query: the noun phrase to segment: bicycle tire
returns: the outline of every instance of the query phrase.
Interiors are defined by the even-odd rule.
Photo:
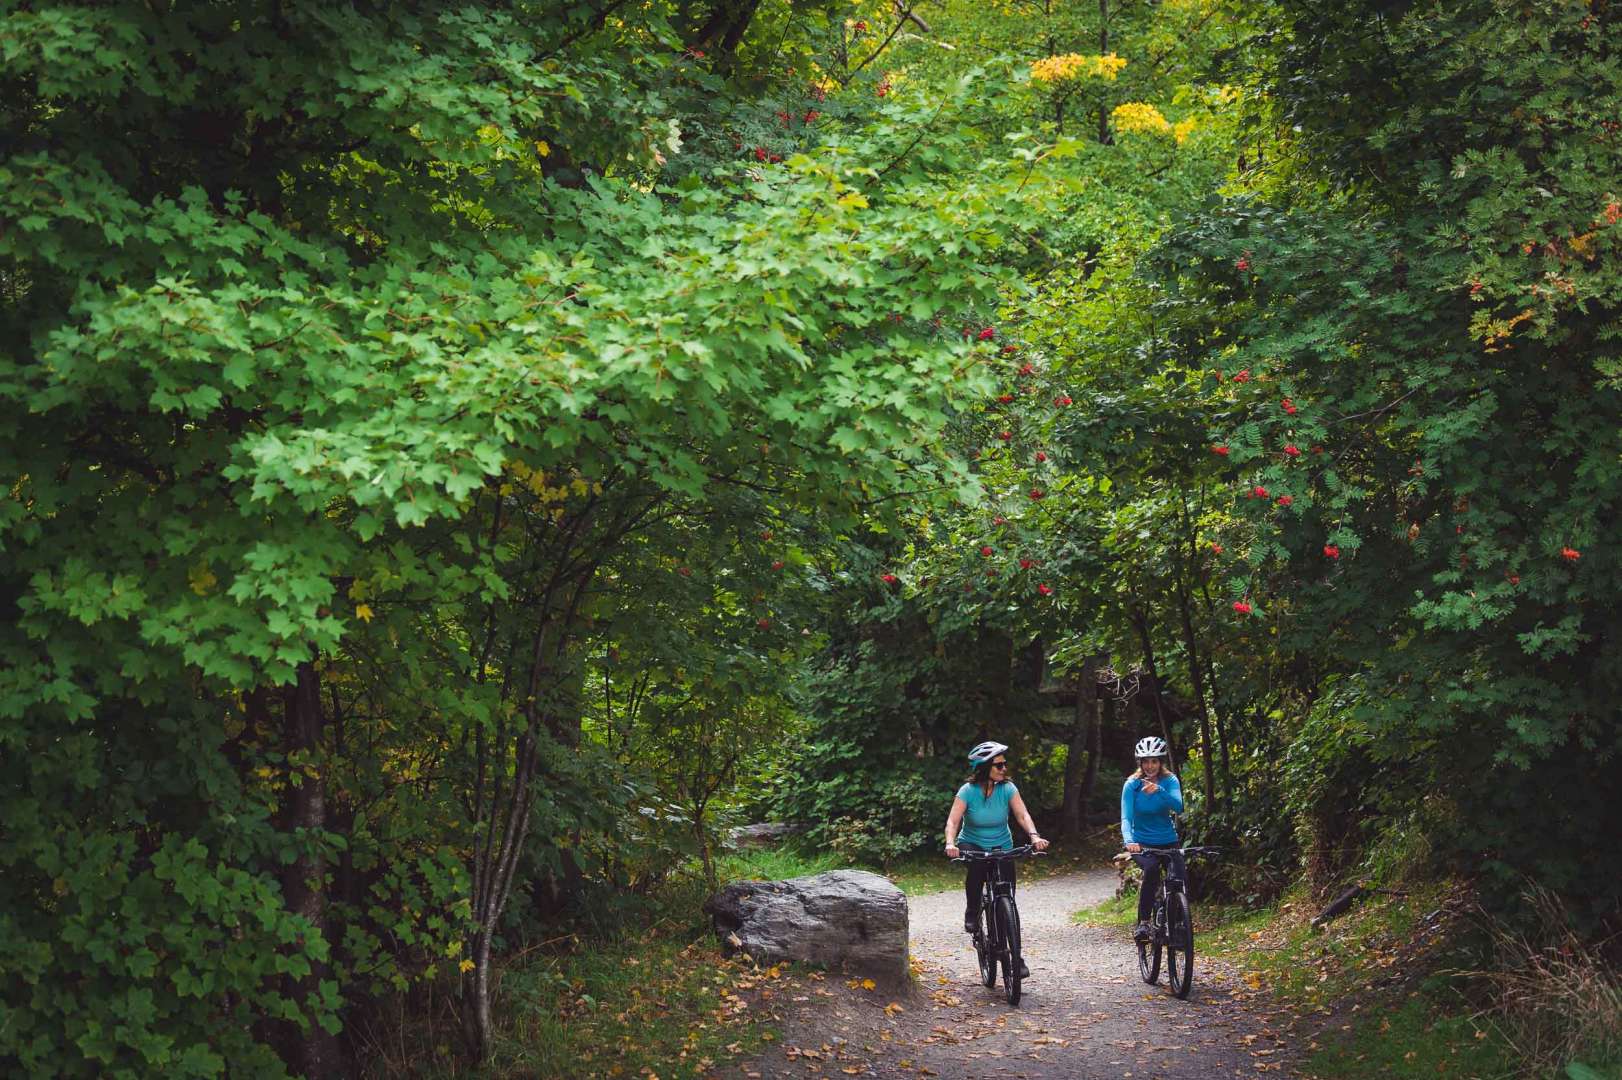
[[[1151,927],[1150,937],[1136,940],[1140,977],[1145,984],[1154,985],[1158,980],[1161,963],[1161,943]]]
[[[1021,956],[1020,928],[1017,909],[1011,897],[999,896],[996,901],[996,915],[1000,930],[1001,959],[1006,1001],[1011,1006],[1018,1006],[1021,997],[1022,983],[1019,967]]]
[[[982,906],[979,913],[980,926],[974,938],[982,984],[988,988],[995,987],[998,972],[997,957],[994,945],[996,938],[993,912],[991,908]]]
[[[1194,952],[1192,918],[1186,895],[1180,892],[1170,895],[1167,912],[1167,934],[1166,957],[1168,986],[1178,999],[1186,999],[1191,989]]]

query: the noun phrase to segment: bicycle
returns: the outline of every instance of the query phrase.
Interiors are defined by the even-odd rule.
[[[1022,964],[1020,926],[1013,882],[1003,879],[1000,873],[988,877],[983,884],[973,941],[977,953],[982,984],[988,988],[995,987],[999,965],[1002,972],[1006,999],[1009,1005],[1017,1006],[1021,998]],[[952,862],[1001,861],[1042,854],[1027,844],[1004,851],[985,851],[963,850]]]
[[[1177,998],[1186,999],[1191,988],[1194,953],[1194,934],[1185,881],[1172,877],[1169,865],[1163,869],[1155,899],[1148,938],[1136,940],[1140,975],[1144,983],[1154,985],[1158,980],[1164,952],[1168,986]],[[1185,858],[1213,857],[1220,854],[1219,849],[1208,847],[1191,847],[1178,849],[1145,847],[1140,853],[1122,853],[1115,858],[1131,859],[1136,854],[1155,856],[1164,864],[1169,864],[1173,851],[1181,851]]]

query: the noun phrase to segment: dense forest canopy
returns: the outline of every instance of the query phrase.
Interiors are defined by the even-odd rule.
[[[1401,866],[1461,875],[1513,918],[1528,880],[1559,894],[1591,941],[1622,930],[1618,786],[1622,558],[1608,543],[1622,501],[1622,35],[1606,1],[1455,4],[1053,0],[586,0],[559,4],[0,4],[0,1066],[27,1075],[343,1075],[360,1021],[413,987],[449,986],[473,1057],[491,1046],[491,964],[551,929],[636,916],[668,880],[712,868],[717,834],[743,814],[787,817],[846,855],[875,865],[932,845],[966,747],[991,734],[1017,747],[1032,808],[1073,834],[1103,821],[1132,736],[1164,731],[1186,782],[1192,835],[1233,847],[1224,887],[1244,898]]]

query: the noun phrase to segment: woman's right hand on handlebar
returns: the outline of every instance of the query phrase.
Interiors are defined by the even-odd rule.
[[[960,849],[954,845],[947,845],[945,849],[945,855],[950,859],[955,859],[960,857]]]
[[[1130,843],[1126,845],[1126,851],[1134,854],[1142,852],[1143,848],[1141,844],[1135,843]]]

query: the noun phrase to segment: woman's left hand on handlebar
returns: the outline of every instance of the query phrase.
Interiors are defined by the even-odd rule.
[[[1050,842],[1043,838],[1038,837],[1032,840],[1032,845],[1036,851],[1042,851],[1046,850]]]

